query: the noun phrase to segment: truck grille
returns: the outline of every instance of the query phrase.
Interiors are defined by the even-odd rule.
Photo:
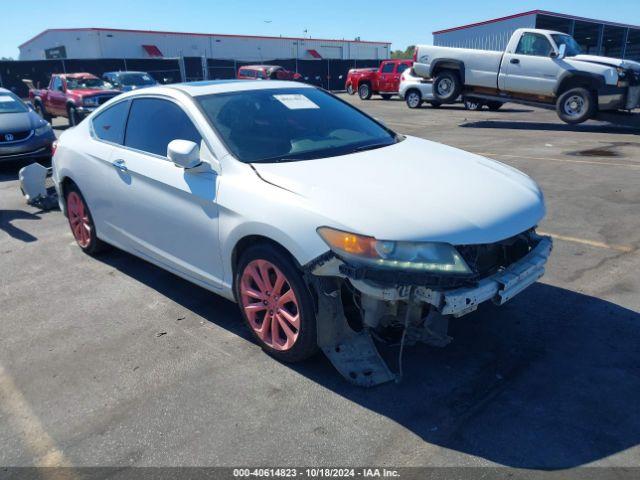
[[[21,141],[25,140],[31,136],[33,131],[28,129],[27,131],[15,132],[10,132],[0,133],[0,143],[12,143]]]

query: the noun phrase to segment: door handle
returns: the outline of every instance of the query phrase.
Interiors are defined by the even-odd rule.
[[[128,170],[125,161],[121,159],[120,159],[113,162],[112,163],[113,166],[122,172],[127,172]]]
[[[517,58],[512,58],[510,61],[511,64],[519,64],[520,62],[521,61]]]

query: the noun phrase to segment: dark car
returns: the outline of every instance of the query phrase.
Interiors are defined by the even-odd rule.
[[[107,72],[102,75],[103,80],[110,83],[114,88],[123,92],[158,85],[158,83],[152,76],[145,72],[127,71],[119,71],[115,72]]]
[[[237,79],[244,79],[253,80],[257,79],[268,80],[289,80],[300,81],[303,76],[298,73],[289,71],[278,65],[245,65],[247,66],[240,67],[237,74]]]
[[[51,147],[55,137],[51,125],[43,119],[20,99],[8,90],[0,88],[0,161],[31,158],[38,159],[49,159],[51,155]]]

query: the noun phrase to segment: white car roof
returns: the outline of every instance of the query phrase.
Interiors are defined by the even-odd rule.
[[[180,90],[192,96],[199,96],[220,93],[255,90],[262,90],[284,88],[316,88],[313,86],[299,82],[272,80],[215,80],[211,81],[204,81],[175,84],[164,87],[155,87],[158,88],[170,88]],[[152,89],[146,89],[147,93]]]

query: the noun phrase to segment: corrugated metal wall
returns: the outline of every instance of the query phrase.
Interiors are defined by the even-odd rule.
[[[256,62],[276,58],[297,58],[302,60],[315,58],[309,50],[314,50],[326,59],[385,59],[390,57],[390,45],[383,43],[375,43],[333,40],[274,38],[210,35],[175,34],[163,33],[96,30],[77,30],[59,31],[53,30],[44,33],[20,48],[20,60],[40,60],[45,58],[45,49],[62,46],[66,48],[67,58],[144,58],[149,56],[142,45],[155,45],[166,58],[185,56],[203,56],[208,58],[231,59]]]
[[[441,46],[501,51],[504,50],[513,32],[519,28],[535,28],[536,20],[536,14],[528,15],[480,25],[460,29],[442,33],[434,34],[434,45]]]

